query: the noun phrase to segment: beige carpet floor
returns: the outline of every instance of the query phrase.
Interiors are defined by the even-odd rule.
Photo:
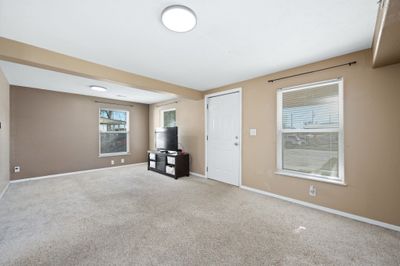
[[[188,177],[177,180],[147,171],[144,166],[129,166],[129,167],[41,180],[12,184],[0,202],[0,265],[213,265],[400,265],[400,233],[271,198],[217,182],[196,177]]]

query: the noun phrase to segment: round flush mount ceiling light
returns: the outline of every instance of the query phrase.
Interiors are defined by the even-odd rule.
[[[108,90],[104,87],[95,85],[91,85],[90,88],[95,91],[104,92]]]
[[[190,31],[196,26],[197,21],[195,13],[189,8],[185,6],[181,5],[172,5],[164,9],[161,15],[161,20],[164,26],[170,30],[176,32],[182,33]]]

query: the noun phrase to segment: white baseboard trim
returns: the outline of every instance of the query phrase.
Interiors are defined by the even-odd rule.
[[[196,176],[197,177],[206,178],[206,176],[195,172],[190,172],[190,175]]]
[[[7,184],[0,194],[0,201],[6,192],[10,184],[10,182],[7,183]]]
[[[294,199],[276,194],[253,188],[245,186],[241,186],[240,188],[257,193],[290,202],[305,206],[311,208],[323,211],[341,216],[362,222],[378,226],[396,231],[400,232],[400,226],[398,226],[391,224],[386,223],[368,218],[337,210],[310,203],[303,201]]]
[[[121,168],[125,167],[143,165],[147,165],[147,161],[142,163],[128,164],[124,165],[116,166],[101,168],[87,170],[77,171],[65,173],[55,174],[51,175],[34,177],[21,179],[15,180],[10,181],[10,183],[17,183],[31,181],[39,180],[43,179],[54,178],[72,175],[79,174],[94,172],[112,169]]]

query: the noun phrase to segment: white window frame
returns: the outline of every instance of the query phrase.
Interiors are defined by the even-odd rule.
[[[176,117],[177,111],[176,113],[176,108],[170,108],[168,109],[164,109],[160,110],[160,123],[161,127],[164,127],[164,113],[167,112],[171,111],[175,111],[175,125],[176,123]]]
[[[277,169],[276,174],[287,176],[295,177],[342,185],[346,185],[344,175],[344,125],[343,102],[343,78],[338,78],[336,79],[323,81],[290,87],[282,88],[277,91]],[[338,173],[338,178],[320,175],[304,173],[296,171],[287,170],[283,169],[282,137],[283,133],[289,133],[292,132],[338,132],[338,154],[339,158]],[[283,93],[290,91],[302,90],[331,85],[334,84],[338,84],[339,110],[339,128],[317,129],[283,129],[282,125]]]
[[[99,157],[107,157],[118,156],[129,155],[130,153],[130,112],[127,110],[120,109],[116,109],[104,107],[100,107],[99,109],[98,118],[99,141]],[[126,118],[127,116],[126,132],[116,131],[109,131],[105,132],[101,131],[100,127],[101,111],[104,110],[118,112],[124,112],[127,114]],[[101,153],[101,133],[126,133],[127,137],[127,150],[126,152],[106,153]]]

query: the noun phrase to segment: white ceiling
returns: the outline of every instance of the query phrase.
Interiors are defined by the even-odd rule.
[[[137,102],[150,104],[172,99],[176,98],[176,95],[164,93],[151,92],[119,85],[112,83],[95,80],[61,73],[13,63],[2,61],[0,61],[0,69],[2,70],[10,84],[20,86],[29,87],[54,91],[78,94],[132,102]],[[106,92],[98,92],[90,89],[89,85],[96,85],[108,88]]]
[[[116,68],[200,90],[204,90],[239,81],[370,47],[377,13],[377,0],[283,0],[204,0],[200,1],[186,0],[56,0],[0,0],[0,36],[27,43]],[[196,28],[188,33],[175,33],[168,30],[159,22],[162,9],[172,4],[185,4],[196,12],[198,20]]]

